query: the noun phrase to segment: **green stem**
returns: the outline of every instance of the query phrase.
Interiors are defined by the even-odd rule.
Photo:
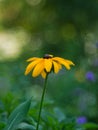
[[[46,88],[47,80],[48,75],[47,75],[45,80],[44,85],[43,91],[40,104],[39,112],[37,125],[36,130],[40,129],[39,128],[39,126],[41,114],[43,103],[45,92]]]

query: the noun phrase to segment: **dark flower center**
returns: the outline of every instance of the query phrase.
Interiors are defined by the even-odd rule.
[[[53,55],[47,54],[45,54],[43,58],[46,59],[53,58]]]

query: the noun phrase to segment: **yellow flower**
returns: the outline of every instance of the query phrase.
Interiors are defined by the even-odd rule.
[[[44,78],[46,78],[47,74],[51,72],[53,69],[54,73],[58,73],[59,71],[62,67],[62,65],[67,69],[69,70],[70,69],[70,65],[74,65],[74,63],[72,61],[58,57],[53,57],[53,55],[46,54],[43,58],[38,58],[36,57],[30,58],[26,61],[29,62],[30,62],[26,69],[25,74],[26,75],[32,70],[33,70],[32,75],[34,77],[38,76],[39,75],[40,75]]]

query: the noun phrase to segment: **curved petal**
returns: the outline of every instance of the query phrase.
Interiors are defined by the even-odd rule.
[[[61,68],[61,64],[57,63],[58,62],[53,61],[54,71],[56,73],[58,73]]]
[[[41,58],[33,57],[26,60],[28,62],[33,61]]]
[[[44,71],[42,71],[41,74],[41,75],[45,80],[47,73]]]
[[[74,63],[72,61],[63,59],[63,58],[58,57],[54,57],[53,60],[58,62],[63,65],[69,70],[70,69],[70,65],[74,65]]]
[[[26,76],[35,66],[35,65],[39,63],[42,59],[40,58],[35,60],[30,63],[29,64],[26,69],[25,74]]]
[[[41,73],[44,69],[44,59],[40,59],[42,60],[34,67],[33,73],[32,71],[32,76],[35,77],[41,74]]]
[[[65,59],[64,60],[70,65],[75,65],[72,61]]]
[[[52,59],[44,59],[45,63],[44,61],[46,71],[49,72],[51,71],[52,67]]]

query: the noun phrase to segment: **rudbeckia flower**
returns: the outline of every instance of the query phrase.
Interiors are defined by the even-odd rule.
[[[26,76],[31,70],[33,70],[32,75],[34,77],[38,77],[36,76],[40,75],[44,78],[46,78],[47,74],[49,74],[53,69],[53,72],[57,74],[62,67],[62,65],[67,69],[69,70],[70,69],[70,65],[74,65],[74,63],[72,61],[58,57],[53,57],[53,55],[46,54],[43,58],[33,57],[28,59],[27,62],[30,62],[27,67],[25,73]]]

